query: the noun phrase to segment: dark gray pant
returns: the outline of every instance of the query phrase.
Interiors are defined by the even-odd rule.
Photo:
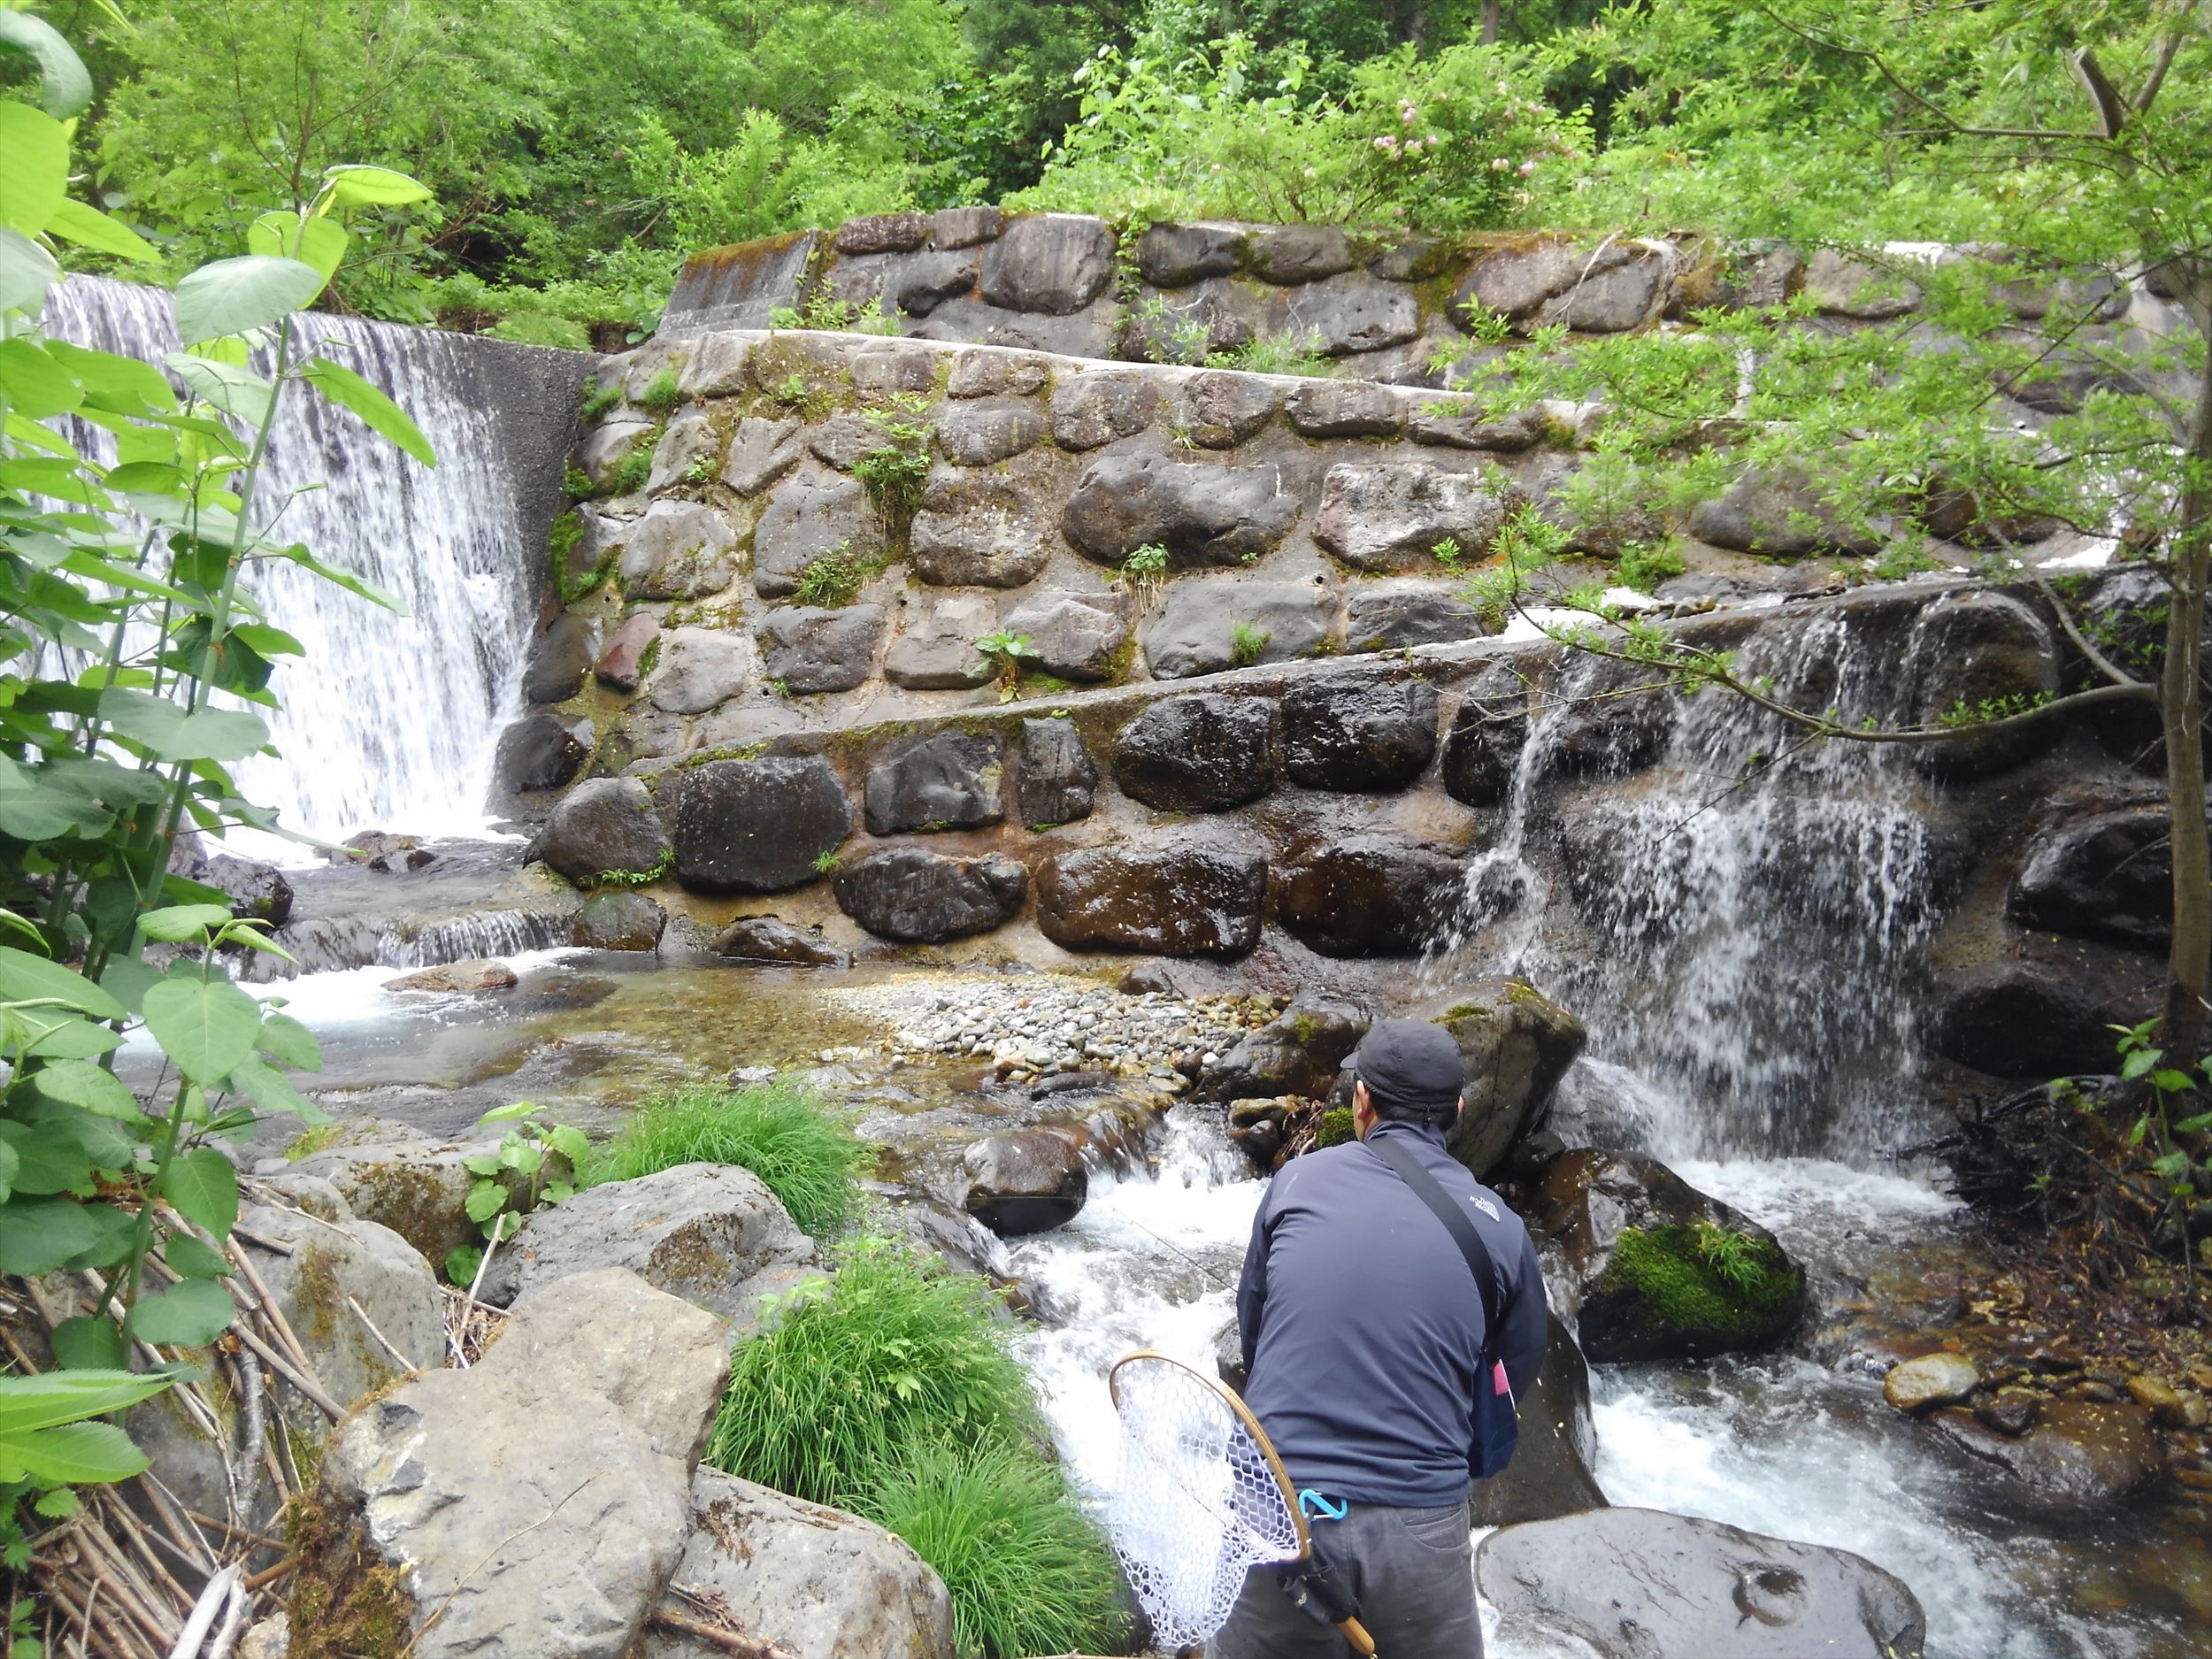
[[[1480,1659],[1482,1646],[1471,1570],[1471,1521],[1467,1505],[1426,1509],[1396,1509],[1355,1503],[1345,1520],[1312,1522],[1317,1550],[1358,1599],[1362,1623],[1374,1641],[1379,1659]],[[1295,1608],[1278,1586],[1272,1568],[1254,1570],[1229,1619],[1207,1648],[1210,1659],[1347,1659],[1354,1651],[1341,1633]]]

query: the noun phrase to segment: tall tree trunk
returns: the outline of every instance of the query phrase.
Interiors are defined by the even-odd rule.
[[[2161,1042],[2174,1061],[2187,1066],[2201,1052],[2212,987],[2212,836],[2208,835],[2203,749],[2202,659],[2208,571],[2212,572],[2212,349],[2208,349],[2187,446],[2187,466],[2172,557],[2172,588],[2160,704],[2167,758],[2174,912],[2167,1001]]]
[[[1499,38],[1501,23],[1502,0],[1484,0],[1480,19],[1480,42],[1484,44],[1495,44]]]

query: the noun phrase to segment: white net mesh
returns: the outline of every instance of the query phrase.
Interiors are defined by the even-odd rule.
[[[1141,1354],[1120,1362],[1111,1376],[1111,1386],[1124,1435],[1122,1476],[1103,1506],[1103,1518],[1133,1587],[1153,1624],[1155,1645],[1164,1652],[1203,1641],[1225,1623],[1252,1565],[1297,1559],[1302,1545],[1290,1503],[1260,1446],[1220,1389],[1190,1368],[1164,1357]]]

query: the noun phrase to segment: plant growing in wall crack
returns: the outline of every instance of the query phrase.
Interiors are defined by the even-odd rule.
[[[1027,636],[1000,630],[977,639],[976,649],[993,670],[1002,703],[1012,701],[1018,694],[1023,662],[1041,660],[1041,653]]]
[[[853,475],[861,481],[893,536],[902,540],[907,535],[931,466],[928,447],[935,428],[922,417],[928,401],[918,394],[894,393],[887,408],[869,411],[867,418],[888,442],[859,458],[853,466]]]

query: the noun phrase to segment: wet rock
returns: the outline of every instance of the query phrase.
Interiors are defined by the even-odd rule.
[[[1446,471],[1417,461],[1334,465],[1326,473],[1311,534],[1320,547],[1358,569],[1379,572],[1403,572],[1430,561],[1438,544],[1449,541],[1471,557],[1484,551],[1505,518],[1505,500],[1479,476]]]
[[[662,785],[663,812],[669,818],[677,877],[686,887],[703,891],[776,892],[803,885],[818,875],[817,861],[849,836],[853,825],[850,804],[831,765],[818,756],[808,757],[714,761],[687,770]],[[672,784],[676,795],[672,811],[666,799]]]
[[[1551,1163],[1540,1182],[1531,1227],[1548,1263],[1548,1280],[1571,1295],[1583,1350],[1597,1362],[1698,1358],[1770,1348],[1793,1331],[1803,1311],[1804,1276],[1770,1233],[1733,1208],[1701,1194],[1655,1159],[1629,1152],[1570,1151]],[[1717,1263],[1733,1263],[1730,1278]]]
[[[1249,233],[1231,226],[1170,224],[1152,226],[1139,238],[1135,251],[1138,270],[1145,281],[1157,288],[1183,288],[1206,278],[1232,274],[1236,270]]]
[[[648,655],[661,633],[659,619],[649,612],[640,611],[625,618],[612,634],[596,659],[593,672],[600,683],[622,693],[634,690],[643,676]]]
[[[1493,977],[1468,981],[1409,1011],[1406,1018],[1427,1018],[1446,1027],[1459,1047],[1466,1067],[1463,1088],[1464,1111],[1449,1136],[1450,1149],[1479,1177],[1487,1178],[1513,1143],[1540,1123],[1554,1090],[1587,1041],[1579,1020],[1521,980]],[[1345,1103],[1349,1103],[1349,1085],[1339,1082]]]
[[[623,1272],[583,1274],[526,1302],[472,1369],[427,1371],[338,1425],[322,1460],[322,1495],[339,1533],[330,1548],[303,1557],[292,1586],[296,1594],[358,1583],[364,1559],[401,1574],[407,1646],[417,1659],[533,1659],[555,1652],[573,1659],[618,1659],[630,1649],[678,1562],[689,1523],[691,1477],[727,1378],[727,1332],[719,1320]],[[498,1571],[479,1571],[495,1555]]]
[[[1496,452],[1522,452],[1534,447],[1547,435],[1543,411],[1532,410],[1492,419],[1474,401],[1441,397],[1417,402],[1408,433],[1417,444]]]
[[[1848,1552],[1768,1538],[1716,1522],[1646,1509],[1614,1508],[1505,1527],[1484,1540],[1475,1561],[1479,1589],[1498,1612],[1500,1643],[1555,1650],[1563,1639],[1597,1659],[1656,1659],[1660,1655],[1696,1655],[1698,1659],[1804,1659],[1815,1654],[1842,1659],[1917,1659],[1925,1640],[1925,1616],[1904,1582]]]
[[[642,952],[657,951],[668,918],[658,902],[641,892],[611,888],[590,895],[580,909],[572,927],[571,943],[589,949]]]
[[[802,427],[798,419],[747,416],[738,421],[731,439],[721,472],[721,481],[741,496],[751,497],[773,485],[794,469],[802,458]]]
[[[2132,1403],[2109,1404],[2066,1398],[2044,1401],[2033,1425],[2016,1437],[1988,1427],[1958,1406],[1940,1409],[1927,1420],[1932,1427],[1964,1453],[2002,1471],[1999,1496],[2008,1510],[2057,1519],[2087,1517],[2112,1511],[2159,1476],[2163,1463],[2146,1412]]]
[[[1440,773],[1446,790],[1455,799],[1471,806],[1492,806],[1507,798],[1530,734],[1529,696],[1526,682],[1513,669],[1502,664],[1486,671],[1470,684],[1446,738]]]
[[[670,856],[670,843],[645,784],[634,778],[605,778],[585,780],[565,795],[527,853],[579,885],[601,885],[612,879],[646,875],[664,869]]]
[[[719,1601],[738,1628],[796,1659],[955,1659],[950,1601],[941,1581],[913,1549],[895,1536],[855,1516],[799,1500],[703,1465],[695,1477],[691,1495],[691,1526],[672,1581]],[[723,1659],[728,1649],[653,1624],[642,1637],[641,1659]],[[698,1604],[671,1592],[660,1609],[696,1619]]]
[[[1331,357],[1381,349],[1416,339],[1421,332],[1420,307],[1411,292],[1356,277],[1342,283],[1328,282],[1304,288],[1292,299],[1286,311],[1283,332],[1314,341],[1320,356]]]
[[[984,252],[979,292],[983,302],[1016,311],[1064,316],[1082,310],[1102,294],[1112,274],[1115,240],[1111,227],[1101,219],[1072,215],[1046,214],[1016,217]]]
[[[861,484],[852,479],[809,475],[803,472],[784,480],[772,489],[755,531],[753,547],[754,587],[764,598],[782,598],[794,593],[806,567],[818,558],[832,555],[856,560],[881,552],[884,539],[880,522]]]
[[[595,626],[589,617],[564,611],[534,643],[523,671],[522,691],[525,700],[535,704],[564,702],[580,692],[591,667],[596,646]]]
[[[1254,234],[1251,242],[1252,271],[1262,280],[1280,285],[1296,285],[1317,281],[1353,269],[1358,261],[1349,235],[1333,226],[1287,225],[1269,227]]]
[[[499,739],[494,759],[494,774],[501,789],[512,795],[560,787],[575,777],[589,756],[589,721],[569,723],[549,712],[541,711],[526,716],[507,727]]]
[[[557,1206],[532,1211],[485,1270],[480,1295],[500,1307],[549,1290],[574,1274],[626,1269],[652,1286],[732,1322],[741,1332],[757,1320],[764,1302],[823,1272],[814,1248],[759,1177],[736,1165],[695,1163],[587,1188]]]
[[[621,546],[617,569],[625,595],[633,600],[692,599],[718,593],[731,583],[736,568],[736,536],[718,510],[706,503],[672,499],[657,500],[630,526]]]
[[[2037,836],[2009,892],[2007,912],[2014,921],[2034,930],[2106,940],[2148,949],[2164,950],[2171,936],[2172,895],[2170,812],[2164,805],[2146,803],[2062,820]]]
[[[1489,632],[1475,607],[1433,586],[1380,582],[1355,588],[1348,600],[1345,649],[1352,653],[1393,650],[1479,637]]]
[[[960,466],[978,467],[994,465],[1029,449],[1042,439],[1046,429],[1043,419],[1031,401],[1021,399],[986,399],[956,403],[937,422],[937,442],[947,459]]]
[[[1474,1526],[1505,1526],[1604,1509],[1607,1502],[1593,1474],[1597,1448],[1591,1409],[1588,1366],[1571,1329],[1555,1313],[1548,1317],[1548,1339],[1545,1356],[1532,1387],[1516,1402],[1520,1433],[1513,1459],[1505,1471],[1474,1486],[1471,1518]]]
[[[1806,266],[1802,287],[1824,311],[1863,320],[1883,320],[1910,311],[1918,303],[1922,291],[1901,272],[1851,257],[1833,249],[1816,250]]]
[[[1276,1100],[1285,1096],[1320,1097],[1329,1091],[1344,1061],[1369,1028],[1370,1020],[1354,1007],[1316,996],[1301,996],[1278,1018],[1244,1037],[1201,1073],[1196,1097],[1214,1101]]]
[[[1975,1419],[1985,1427],[2007,1436],[2018,1437],[2032,1426],[2039,1417],[2043,1397],[2034,1390],[2023,1388],[2005,1388],[1974,1406]]]
[[[1030,493],[1010,480],[994,475],[938,472],[930,475],[910,527],[910,553],[914,570],[924,581],[946,586],[1019,587],[1040,574],[1050,553],[1040,525],[1042,510]]]
[[[1173,584],[1159,613],[1141,636],[1148,664],[1155,680],[1181,679],[1316,654],[1328,641],[1333,618],[1333,599],[1325,587],[1311,582],[1264,582],[1228,580],[1188,580]]]
[[[1282,404],[1283,394],[1279,386],[1260,376],[1212,370],[1192,377],[1183,389],[1189,419],[1188,430],[1194,442],[1207,449],[1229,449],[1245,442],[1270,422]]]
[[[1170,848],[1108,847],[1055,854],[1038,867],[1035,876],[1038,925],[1048,939],[1068,949],[1106,949],[1176,956],[1241,956],[1257,945],[1266,881],[1266,861],[1256,853],[1186,845]]]
[[[257,919],[280,928],[290,919],[296,902],[294,888],[282,872],[273,865],[221,851],[210,855],[200,833],[187,828],[173,838],[170,872],[217,890],[229,900],[234,918]],[[367,847],[362,835],[349,839],[348,847],[358,844],[381,856],[387,849]],[[411,843],[406,851],[424,851],[423,864],[430,863],[436,856]],[[369,868],[389,870],[389,863],[380,865],[372,860]],[[420,867],[407,864],[403,856],[402,867]]]
[[[714,936],[709,948],[719,956],[741,960],[786,964],[795,965],[848,967],[851,961],[849,954],[826,944],[818,936],[771,916],[740,918]]]
[[[975,859],[947,856],[920,849],[899,847],[876,852],[838,872],[833,884],[839,907],[872,934],[903,942],[937,942],[990,930],[1010,919],[1019,909],[1026,888],[1027,872],[1022,864],[996,853]]]
[[[2000,1077],[2046,1079],[2054,1076],[2109,1071],[2115,1060],[2110,1017],[2123,1010],[2108,1008],[2074,973],[2047,963],[2003,959],[1938,975],[1928,1041],[1934,1051],[1971,1068]]]
[[[886,679],[894,685],[921,690],[969,689],[984,684],[993,677],[994,668],[977,650],[976,641],[997,628],[996,608],[987,597],[973,595],[941,595],[924,615],[893,642],[883,663]]]
[[[1133,374],[1091,373],[1072,376],[1056,385],[1051,400],[1051,430],[1055,443],[1070,451],[1087,450],[1148,429],[1157,417],[1158,394],[1152,381]]]
[[[416,971],[383,982],[384,990],[395,992],[415,992],[449,995],[470,995],[511,989],[519,983],[518,978],[506,964],[488,958],[472,958]]]
[[[1045,1128],[996,1134],[970,1145],[962,1159],[968,1183],[963,1203],[967,1212],[1000,1236],[1020,1236],[1061,1226],[1079,1215],[1087,1196],[1087,1173],[1080,1150],[1071,1137]]]
[[[1981,1385],[1981,1377],[1975,1364],[1962,1355],[1939,1351],[1901,1362],[1886,1374],[1883,1392],[1888,1403],[1901,1411],[1917,1413],[1968,1400]]]
[[[764,679],[780,682],[793,694],[805,695],[849,690],[864,683],[872,674],[885,626],[885,612],[879,604],[864,603],[838,608],[781,607],[766,611],[754,626]]]
[[[1048,673],[1079,681],[1096,681],[1113,678],[1130,637],[1126,595],[1047,590],[1032,594],[1002,622],[1005,633],[1027,638],[1035,650],[1037,665]]]
[[[1310,788],[1361,792],[1390,791],[1405,787],[1425,771],[1437,747],[1439,698],[1435,687],[1424,679],[1379,680],[1365,675],[1299,681],[1287,689],[1281,701],[1285,769],[1293,782]]]
[[[1164,810],[1221,810],[1263,794],[1274,780],[1274,708],[1265,700],[1198,693],[1157,702],[1122,729],[1117,739],[1113,761],[1116,780],[1124,793],[1144,804]]]
[[[978,827],[1002,821],[1002,753],[999,738],[949,732],[917,741],[870,768],[864,790],[866,823],[871,834],[883,836],[918,829],[936,830]]]
[[[1868,553],[1876,549],[1874,539],[1841,523],[1802,473],[1747,472],[1719,495],[1697,505],[1688,517],[1689,534],[1716,546],[1784,559],[1825,552]]]
[[[1155,454],[1115,454],[1091,461],[1076,480],[1061,513],[1062,533],[1078,551],[1100,563],[1118,565],[1141,545],[1163,545],[1180,565],[1240,565],[1271,549],[1286,535],[1298,518],[1298,500],[1280,488],[1279,469],[1271,466],[1233,467],[1172,462]]]
[[[1287,396],[1286,412],[1293,428],[1308,438],[1338,438],[1397,435],[1406,426],[1406,406],[1402,395],[1390,388],[1368,382],[1307,380]]]
[[[1087,818],[1093,809],[1098,772],[1074,723],[1064,719],[1024,719],[1022,726],[1022,744],[1018,776],[1018,806],[1020,820],[1033,828]]]
[[[739,695],[754,682],[757,657],[750,635],[741,632],[689,626],[671,628],[660,636],[658,658],[647,687],[654,706],[665,713],[680,715],[705,712]]]
[[[1282,864],[1275,900],[1281,925],[1310,949],[1325,956],[1357,958],[1417,955],[1432,941],[1438,923],[1451,915],[1463,876],[1460,861],[1448,851],[1394,834],[1353,835],[1302,849]]]

